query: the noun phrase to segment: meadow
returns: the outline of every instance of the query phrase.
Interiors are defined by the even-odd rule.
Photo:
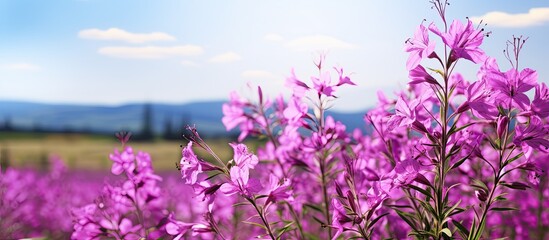
[[[108,170],[111,166],[111,161],[108,157],[108,153],[121,146],[116,138],[114,132],[111,136],[87,134],[22,133],[8,132],[0,132],[0,161],[3,165],[7,160],[11,166],[18,167],[25,167],[38,169],[47,168],[48,158],[54,155],[62,159],[69,169],[78,170]],[[150,153],[153,159],[153,167],[161,171],[177,171],[176,166],[179,162],[181,158],[181,145],[185,145],[187,141],[181,136],[181,141],[170,141],[159,139],[152,141],[131,143],[135,148]],[[220,156],[226,159],[230,157],[231,149],[227,143],[231,141],[227,138],[208,139],[208,141]],[[198,151],[198,154],[207,159],[212,159],[204,152]],[[253,146],[258,144],[250,144]]]

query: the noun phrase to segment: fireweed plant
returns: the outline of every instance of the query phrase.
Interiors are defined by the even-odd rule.
[[[528,38],[512,37],[503,53],[510,66],[504,69],[481,49],[482,42],[490,33],[466,19],[449,22],[446,18],[447,1],[431,1],[433,8],[440,14],[441,22],[427,24],[423,20],[413,36],[405,41],[404,46],[409,55],[406,65],[410,79],[408,88],[396,93],[394,99],[378,93],[378,104],[365,115],[366,132],[348,129],[328,114],[340,88],[355,85],[344,69],[326,67],[324,55],[314,62],[318,73],[305,82],[292,71],[286,82],[290,92],[289,98],[281,95],[271,99],[263,94],[261,87],[253,88],[254,99],[245,99],[234,91],[224,106],[222,122],[228,130],[240,128],[239,141],[229,144],[233,151],[232,159],[221,159],[200,136],[195,127],[188,127],[188,144],[182,146],[178,177],[155,173],[148,153],[133,150],[128,144],[129,134],[117,134],[123,148],[110,154],[112,175],[107,176],[67,171],[60,158],[52,158],[49,172],[8,167],[0,170],[0,238],[47,237],[57,239],[298,239],[494,239],[504,237],[512,239],[545,239],[549,230],[549,182],[547,176],[549,165],[549,88],[543,83],[537,83],[537,71],[519,66],[519,56]],[[479,69],[475,81],[469,81],[456,71],[463,62],[475,64]],[[201,148],[215,160],[207,161],[195,153],[193,148]],[[260,145],[255,152],[243,143],[252,137]]]

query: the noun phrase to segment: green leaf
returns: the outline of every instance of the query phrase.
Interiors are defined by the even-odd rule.
[[[489,192],[489,190],[487,186],[481,181],[477,179],[472,179],[473,183],[471,185],[472,187],[480,189],[486,191],[484,192]]]
[[[461,199],[457,202],[451,207],[444,211],[444,215],[443,213],[445,219],[458,207],[461,202]]]
[[[457,168],[469,158],[469,155],[468,155],[455,162],[450,168],[450,170]]]
[[[415,222],[411,219],[410,219],[412,215],[408,213],[398,210],[395,209],[396,213],[414,230],[417,231],[417,228]]]
[[[444,228],[441,230],[441,234],[442,233],[449,237],[452,237],[452,231],[451,233],[450,229],[446,228]]]
[[[494,208],[490,208],[490,210],[495,211],[511,211],[518,210],[520,209],[509,207],[492,207]]]
[[[410,185],[406,185],[409,187],[421,193],[430,198],[433,198],[431,193],[427,190],[421,188],[414,185],[408,184]]]
[[[453,209],[455,210],[449,214],[448,217],[450,217],[454,215],[458,214],[465,211],[465,209],[461,208],[455,208],[457,209]]]
[[[438,74],[442,77],[444,77],[444,72],[441,70],[428,67],[426,68]]]
[[[302,205],[305,207],[312,209],[321,213],[323,213],[323,210],[319,207],[315,205],[306,203],[307,204]]]
[[[264,225],[254,222],[246,221],[241,221],[244,223],[252,225],[263,228],[264,230],[268,230],[267,229]]]
[[[448,134],[448,136],[450,136],[455,133],[460,131],[476,123],[474,123],[473,121],[473,123],[469,123],[462,126],[458,128],[455,128],[455,127],[450,130]]]
[[[512,189],[525,190],[528,188],[531,188],[528,185],[520,182],[513,182],[511,183],[503,182],[498,183],[501,185]]]
[[[522,152],[518,154],[512,158],[508,159],[505,163],[505,165],[506,165],[518,159],[524,155],[524,152]]]
[[[293,221],[291,222],[290,222],[284,226],[282,228],[278,230],[279,232],[278,236],[277,237],[279,240],[283,234],[288,231],[290,231],[296,229],[292,227],[294,223]]]
[[[369,229],[373,226],[383,217],[389,214],[390,213],[386,213],[382,214],[374,219],[368,224],[367,229]]]
[[[265,198],[269,196],[267,195],[258,195],[254,197],[256,201],[257,200],[263,198]]]
[[[469,236],[470,233],[469,232],[461,223],[455,220],[452,220],[452,222],[456,228],[457,228],[459,232],[463,234],[463,236]]]
[[[245,206],[251,204],[248,202],[239,202],[241,203],[237,203],[233,204],[233,207]]]
[[[205,179],[205,181],[207,181],[221,174],[222,173],[216,173],[212,175]]]

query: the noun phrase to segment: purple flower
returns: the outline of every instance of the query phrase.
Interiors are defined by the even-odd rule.
[[[198,198],[207,203],[208,209],[211,212],[213,208],[215,198],[215,194],[219,189],[221,185],[222,184],[216,184],[212,185],[207,181],[202,181],[192,185],[194,191]]]
[[[139,225],[134,226],[132,222],[132,221],[127,218],[124,218],[120,220],[120,222],[116,221],[113,219],[109,220],[105,219],[102,219],[99,224],[104,228],[108,230],[119,231],[122,236],[128,237],[130,236],[126,236],[127,234],[135,232],[141,228],[141,226]]]
[[[396,103],[395,108],[395,115],[392,115],[388,122],[390,130],[398,126],[399,127],[405,126],[410,127],[416,120],[416,108],[419,104],[419,100],[415,99],[411,101],[407,100],[402,96],[400,96]]]
[[[467,101],[458,108],[458,112],[462,112],[471,109],[475,116],[490,120],[495,119],[498,115],[497,108],[493,105],[493,101],[490,99],[492,94],[488,88],[487,89],[484,81],[478,81],[471,84],[467,89],[466,95]]]
[[[294,96],[293,96],[288,103],[288,106],[284,109],[283,114],[284,118],[291,124],[293,123],[294,124],[298,122],[305,115],[306,115],[308,108],[307,104],[303,103],[300,99]]]
[[[259,181],[255,178],[249,179],[249,173],[248,169],[237,166],[233,166],[230,170],[230,174],[231,182],[228,182],[221,185],[219,190],[225,194],[229,196],[238,193],[246,197],[252,197],[252,195],[260,191],[262,187]]]
[[[545,118],[549,116],[549,89],[544,82],[540,84],[538,84],[535,88],[535,96],[533,101],[532,101],[530,109],[541,118]]]
[[[509,118],[506,116],[499,116],[497,120],[497,134],[500,139],[503,139],[503,136],[506,131],[507,131],[509,122]]]
[[[225,103],[222,107],[223,114],[222,121],[228,131],[234,128],[247,120],[247,118],[244,114],[244,111],[241,107]]]
[[[407,61],[406,66],[407,70],[411,70],[417,67],[421,60],[428,57],[434,52],[435,44],[434,42],[429,41],[429,37],[427,29],[422,23],[416,31],[413,38],[408,39],[405,43],[405,51],[410,53],[409,57]]]
[[[315,77],[311,77],[313,84],[314,89],[317,90],[318,94],[323,94],[329,97],[334,95],[332,95],[335,90],[333,85],[331,85],[331,77],[329,72],[325,70],[320,76],[320,78]]]
[[[332,205],[333,209],[332,220],[332,227],[336,229],[337,230],[333,237],[332,236],[332,240],[337,239],[337,237],[343,233],[344,229],[344,228],[342,224],[349,222],[351,222],[351,220],[347,215],[344,206],[335,198],[331,200]]]
[[[295,96],[300,97],[304,96],[306,91],[310,89],[307,85],[296,77],[294,69],[292,67],[291,72],[291,76],[286,79],[286,86],[292,89],[294,97]]]
[[[339,76],[339,81],[337,85],[338,86],[340,86],[346,84],[352,85],[356,85],[355,83],[350,80],[350,77],[343,74],[343,68],[334,68],[338,74]]]
[[[524,111],[530,103],[528,96],[525,93],[536,86],[537,76],[537,72],[529,68],[523,69],[520,73],[515,69],[513,68],[504,73],[500,72],[497,64],[494,59],[493,64],[487,65],[485,70],[483,70],[488,72],[484,75],[485,82],[496,91],[496,98],[498,102],[507,103],[505,107],[509,107],[513,106],[518,107]]]
[[[528,124],[519,124],[516,129],[516,133],[515,137],[513,141],[517,146],[522,146],[523,149],[527,158],[531,158],[530,157],[534,149],[545,151],[549,150],[549,140],[545,139],[549,136],[549,130],[543,123],[539,117],[533,116]]]
[[[195,154],[192,149],[192,140],[186,147],[182,149],[182,157],[180,161],[181,171],[182,176],[185,180],[186,184],[194,184],[197,182],[198,174],[202,173],[202,166],[199,160]]]
[[[408,83],[412,85],[417,84],[425,82],[429,84],[433,84],[438,85],[438,83],[435,78],[432,77],[426,70],[423,66],[419,65],[418,64],[415,68],[409,71],[409,77],[412,81]]]
[[[411,183],[417,177],[419,173],[420,167],[419,163],[414,159],[408,159],[397,163],[397,164],[394,169],[394,171],[396,175],[395,184],[400,185],[406,185]]]
[[[454,20],[449,28],[449,31],[444,33],[439,30],[432,22],[428,28],[434,33],[440,36],[445,44],[452,49],[451,56],[452,61],[462,58],[469,60],[475,63],[482,63],[486,58],[484,51],[479,47],[482,43],[484,35],[481,30],[475,29],[470,19],[465,27],[459,20]]]
[[[243,144],[238,144],[232,143],[229,145],[233,148],[234,154],[233,159],[236,165],[237,166],[243,169],[253,169],[259,162],[257,156],[249,152],[247,146]]]
[[[181,239],[186,232],[191,229],[194,224],[190,223],[186,223],[179,221],[178,221],[173,218],[173,214],[170,214],[168,218],[168,222],[169,221],[166,225],[166,232],[174,237],[175,235],[174,240],[178,240]]]
[[[273,203],[277,202],[281,200],[291,200],[292,192],[290,188],[290,180],[286,178],[282,180],[282,184],[281,185],[279,178],[272,174],[269,177],[269,183],[265,188],[266,193],[268,196],[267,201],[266,199],[265,205],[268,205],[269,203]]]
[[[126,147],[122,153],[119,152],[116,148],[113,153],[109,155],[109,157],[113,162],[111,170],[112,173],[116,175],[120,175],[124,170],[128,173],[132,173],[135,168],[135,162],[134,164],[135,157],[133,153],[133,151],[131,147]]]

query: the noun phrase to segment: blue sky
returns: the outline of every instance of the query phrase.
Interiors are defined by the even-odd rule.
[[[362,110],[374,104],[376,90],[382,90],[390,95],[392,91],[406,87],[407,77],[405,66],[407,55],[403,50],[404,41],[411,36],[424,18],[440,24],[439,19],[427,0],[417,1],[292,1],[288,0],[268,1],[210,1],[74,0],[45,1],[27,0],[0,0],[0,99],[64,103],[116,105],[131,102],[150,102],[181,103],[200,100],[226,99],[231,90],[236,90],[248,96],[246,84],[261,85],[271,97],[284,90],[284,82],[292,67],[301,79],[308,81],[310,76],[316,73],[313,62],[319,51],[328,52],[327,65],[344,67],[346,72],[353,72],[352,79],[358,86],[338,89],[335,109],[342,111]],[[449,18],[465,21],[465,17],[479,17],[490,24],[485,28],[493,33],[484,42],[483,47],[488,54],[497,58],[503,70],[509,67],[502,54],[506,41],[514,34],[530,37],[523,51],[520,65],[536,69],[540,75],[538,81],[549,82],[548,56],[549,28],[549,2],[537,0],[509,1],[495,1],[453,0],[447,10]],[[473,80],[478,68],[462,61],[460,68],[467,79]]]

